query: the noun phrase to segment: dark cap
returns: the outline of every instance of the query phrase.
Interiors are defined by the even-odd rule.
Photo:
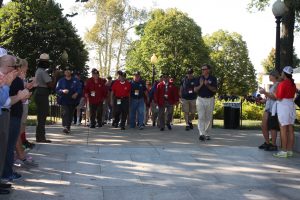
[[[66,66],[64,69],[64,71],[68,71],[67,70],[71,71],[72,70],[70,66]]]
[[[122,76],[123,74],[124,73],[120,70],[118,70],[117,72],[117,76],[118,75]]]
[[[99,74],[99,71],[95,68],[93,68],[91,72],[93,74]]]
[[[112,80],[112,78],[113,77],[109,76],[108,75],[107,80]]]
[[[190,68],[187,70],[187,74],[193,74],[194,72],[192,68]]]

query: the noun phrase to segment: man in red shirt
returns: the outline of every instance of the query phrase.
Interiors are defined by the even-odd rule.
[[[179,99],[179,91],[177,87],[171,82],[169,80],[169,76],[165,74],[163,76],[163,80],[157,85],[157,89],[154,95],[154,99],[157,104],[159,108],[159,116],[158,116],[160,123],[160,130],[164,132],[165,124],[165,115],[167,115],[167,119],[166,124],[169,130],[171,130],[171,123],[174,109],[174,105],[178,103]]]
[[[125,124],[129,111],[129,98],[131,89],[131,85],[126,79],[126,74],[123,72],[118,71],[119,79],[115,80],[112,86],[111,99],[111,103],[113,107],[114,105],[115,111],[115,126],[117,129],[120,119],[120,114],[121,116],[121,130],[125,130]]]
[[[89,106],[90,112],[90,128],[95,128],[96,124],[96,117],[97,119],[97,125],[98,127],[102,127],[102,121],[103,103],[108,93],[106,85],[105,87],[106,81],[106,80],[99,77],[99,73],[97,69],[93,68],[95,69],[92,69],[92,77],[87,80],[86,83],[84,90],[85,96],[87,100]]]

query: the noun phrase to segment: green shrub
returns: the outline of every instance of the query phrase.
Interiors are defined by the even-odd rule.
[[[36,109],[36,105],[34,101],[32,100],[30,100],[28,114],[31,115],[36,115],[37,113]]]

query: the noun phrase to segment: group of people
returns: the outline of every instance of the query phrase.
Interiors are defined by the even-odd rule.
[[[263,114],[262,125],[262,132],[265,140],[263,144],[259,146],[259,149],[263,149],[267,151],[278,151],[277,143],[277,131],[280,131],[281,150],[273,154],[276,157],[285,158],[293,156],[293,152],[294,140],[295,137],[294,132],[294,125],[296,117],[296,110],[294,102],[294,98],[297,90],[294,81],[292,77],[293,71],[293,67],[287,66],[283,68],[281,75],[278,71],[272,71],[269,75],[269,79],[273,84],[270,88],[268,92],[263,88],[260,88],[260,93],[266,97],[265,110]],[[268,138],[271,132],[271,140]]]

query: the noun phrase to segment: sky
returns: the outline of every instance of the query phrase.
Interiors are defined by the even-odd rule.
[[[201,27],[203,35],[210,34],[221,29],[230,32],[236,32],[242,35],[244,41],[246,41],[249,52],[250,59],[258,73],[263,71],[261,63],[270,53],[271,49],[275,47],[275,31],[276,27],[275,18],[272,12],[271,6],[264,11],[251,13],[247,9],[247,5],[251,0],[170,0],[130,0],[132,5],[148,10],[155,8],[161,8],[165,9],[170,8],[176,8],[186,13]],[[80,36],[84,37],[84,34],[88,28],[92,26],[96,18],[89,13],[80,12],[80,14],[70,19],[77,29]],[[56,0],[56,2],[60,3],[64,9],[64,13],[72,13],[72,9],[74,9],[74,5],[82,5],[79,3],[75,3],[75,0]],[[300,57],[300,33],[295,33],[294,43],[298,57]],[[90,55],[90,65],[97,65],[93,58],[93,52]],[[271,5],[275,2],[275,0],[271,0]]]

